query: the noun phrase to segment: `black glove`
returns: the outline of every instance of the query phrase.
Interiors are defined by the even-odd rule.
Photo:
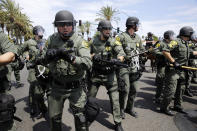
[[[57,53],[58,57],[59,57],[63,59],[68,62],[72,63],[76,58],[76,57],[72,55],[68,52],[69,51],[64,48],[61,48],[57,50]]]
[[[48,60],[51,59],[53,59],[58,56],[58,52],[57,49],[48,49],[46,53],[46,56]]]
[[[27,62],[26,66],[28,70],[32,68],[35,68],[36,66],[36,64],[34,63]]]
[[[101,59],[101,55],[95,54],[93,57],[93,61],[95,61],[99,62]]]
[[[18,70],[22,70],[24,68],[25,62],[24,60],[19,59],[19,63]]]
[[[173,64],[174,68],[177,69],[181,69],[181,64],[177,63],[179,62],[174,61]]]

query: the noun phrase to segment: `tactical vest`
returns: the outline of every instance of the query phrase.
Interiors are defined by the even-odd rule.
[[[188,62],[190,54],[188,42],[184,41],[179,38],[174,41],[171,41],[168,45],[169,48],[173,48],[172,49],[170,52],[172,56],[175,60],[176,61],[181,64],[184,65],[188,65]]]
[[[64,78],[64,82],[66,78],[66,80],[71,81],[73,80],[73,77],[80,78],[84,75],[84,70],[75,66],[68,62],[63,59],[58,59],[60,60],[55,60],[49,64],[49,70],[52,72],[53,76],[58,76],[55,78],[62,78],[62,81]],[[48,49],[52,48],[56,49],[61,48],[67,48],[65,49],[70,50],[69,53],[74,56],[78,56],[80,55],[78,51],[80,44],[83,44],[84,40],[79,36],[75,33],[68,39],[70,40],[64,41],[63,41],[58,33],[55,33],[50,37],[48,41],[49,41],[49,47]],[[72,42],[73,43],[72,47],[68,46],[71,45],[68,43]]]
[[[123,47],[123,49],[127,56],[131,56],[135,54],[139,53],[141,41],[139,36],[136,33],[134,36],[130,36],[128,33],[124,32],[123,32],[120,37],[121,38],[121,42]],[[129,64],[131,66],[127,69],[132,73],[136,73],[139,69],[140,68],[139,61],[139,56],[135,56],[137,57],[133,57]]]
[[[106,41],[104,41],[100,40],[100,35],[98,36],[94,39],[92,44],[91,45],[91,54],[93,54],[98,55],[101,59],[105,60],[109,60],[110,61],[114,56],[113,46],[112,42],[113,44],[113,40],[114,39],[110,38]],[[96,61],[98,62],[93,61],[93,72],[97,74],[101,74],[106,75],[111,73],[114,72],[114,65],[109,65],[104,62],[100,62]]]
[[[16,111],[15,105],[15,101],[14,97],[10,94],[3,93],[1,94],[0,95],[0,124],[1,126],[4,122],[11,121],[13,120],[15,111]]]

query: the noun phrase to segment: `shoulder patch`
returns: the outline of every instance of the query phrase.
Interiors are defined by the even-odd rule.
[[[120,42],[120,37],[118,35],[115,39],[117,39],[115,40]]]
[[[191,43],[189,43],[188,46],[191,47],[194,45]]]
[[[85,48],[89,48],[89,43],[84,40],[83,39],[82,44]]]
[[[115,45],[121,46],[122,44],[120,41],[120,37],[118,35],[115,39]]]
[[[174,41],[172,41],[169,43],[169,47],[172,48],[174,46],[178,45],[178,42]]]
[[[139,43],[136,43],[136,46],[139,47]]]
[[[156,46],[158,48],[162,45],[159,43],[157,43]]]

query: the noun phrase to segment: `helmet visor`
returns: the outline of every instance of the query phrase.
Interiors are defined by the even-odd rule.
[[[66,26],[73,26],[73,22],[57,22],[57,26],[63,27]]]
[[[43,36],[44,34],[44,30],[42,28],[38,28],[37,31],[37,35],[39,36]]]
[[[175,40],[176,39],[176,35],[177,34],[174,33],[170,34],[170,38],[169,36],[170,40]]]
[[[191,37],[192,42],[193,41],[197,41],[197,34],[195,33],[193,33]]]
[[[112,30],[112,27],[104,27],[101,29],[106,30]]]

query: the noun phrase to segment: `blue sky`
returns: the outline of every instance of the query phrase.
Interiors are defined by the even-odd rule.
[[[73,13],[76,20],[89,21],[94,24],[99,23],[94,20],[97,18],[96,14],[102,6],[108,5],[119,10],[120,14],[117,16],[121,19],[118,23],[112,22],[114,28],[120,27],[120,30],[125,31],[125,22],[128,16],[135,16],[139,18],[141,23],[139,31],[137,32],[140,36],[145,35],[149,32],[153,32],[156,36],[162,36],[164,31],[169,30],[169,29],[174,30],[177,35],[181,27],[185,26],[189,26],[193,27],[196,32],[197,30],[197,0],[82,0],[30,0],[32,1],[26,0],[15,0],[15,2],[19,4],[23,9],[22,11],[28,15],[33,22],[33,25],[42,25],[46,31],[45,36],[47,37],[54,32],[54,28],[52,23],[53,23],[55,15],[58,11],[63,9],[71,11]],[[92,36],[96,30],[96,26],[92,24],[91,31]]]

